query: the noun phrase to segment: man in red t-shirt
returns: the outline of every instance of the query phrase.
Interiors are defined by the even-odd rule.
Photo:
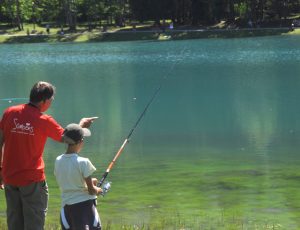
[[[5,193],[7,206],[7,221],[9,230],[34,229],[40,230],[44,228],[45,219],[48,203],[48,189],[45,177],[43,155],[44,148],[47,138],[49,137],[58,142],[62,142],[62,136],[64,129],[50,116],[43,113],[50,107],[54,97],[55,90],[54,86],[46,82],[38,82],[32,88],[30,94],[30,102],[27,104],[23,104],[10,107],[6,109],[0,122],[0,158],[1,174],[0,187],[5,189]],[[83,127],[89,127],[96,117],[81,119],[79,125]]]

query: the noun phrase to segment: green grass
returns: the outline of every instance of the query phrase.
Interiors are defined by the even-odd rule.
[[[102,33],[100,28],[93,29],[92,31],[87,31],[85,26],[79,26],[76,33],[71,33],[64,27],[65,35],[59,35],[60,28],[50,28],[50,35],[47,35],[44,27],[35,26],[36,33],[27,35],[27,31],[33,31],[33,24],[25,24],[23,32],[15,29],[4,27],[0,27],[0,43],[26,43],[57,42],[90,42],[113,41],[123,41],[146,40],[161,40],[159,41],[170,40],[195,39],[204,38],[230,38],[241,37],[264,36],[288,34],[300,34],[299,30],[290,31],[288,28],[256,29],[251,30],[247,29],[218,30],[208,30],[202,31],[183,29],[179,31],[173,30],[167,30],[163,32],[156,28],[149,27],[149,25],[141,25],[136,27],[134,31],[131,26],[120,28],[112,27],[108,27],[108,33]]]
[[[224,152],[220,153],[210,150],[202,150],[197,155],[188,153],[185,157],[172,155],[172,158],[159,156],[160,161],[155,160],[159,157],[157,155],[145,156],[142,161],[129,156],[118,163],[118,167],[111,172],[108,179],[113,182],[111,191],[104,198],[98,197],[98,207],[104,229],[212,229],[297,229],[300,224],[300,197],[298,180],[300,176],[298,169],[299,162],[293,158],[288,159],[286,152],[284,157],[274,156],[265,163],[264,156],[257,156],[250,153],[236,154]],[[57,229],[60,204],[59,190],[52,174],[52,159],[47,159],[47,170],[50,193],[49,211],[47,218],[47,229]],[[233,154],[229,159],[228,154]]]
[[[211,149],[201,149],[194,153],[187,148],[185,156],[168,153],[160,155],[154,153],[146,156],[136,158],[134,154],[124,155],[116,167],[110,174],[108,180],[112,180],[112,189],[105,197],[98,197],[98,208],[104,228],[113,230],[126,229],[134,230],[139,229],[155,230],[160,229],[268,229],[298,229],[300,225],[300,186],[298,182],[300,177],[299,168],[299,159],[288,150],[278,150],[278,154],[266,155],[259,155],[249,152],[216,151]],[[55,154],[50,153],[45,156],[47,168],[47,175],[50,192],[49,209],[46,221],[46,229],[59,229],[60,193],[52,173]],[[0,196],[0,229],[5,229],[5,201],[3,191]],[[94,162],[97,162],[98,154],[87,156]],[[98,174],[94,175],[99,178],[105,165],[100,165]]]
[[[294,30],[289,32],[288,34],[291,35],[300,35],[300,29],[298,28],[294,29]]]
[[[299,162],[293,158],[288,158],[286,152],[284,157],[274,156],[265,163],[264,157],[249,153],[237,154],[229,157],[227,152],[218,153],[211,150],[202,150],[196,155],[177,156],[172,154],[172,158],[160,156],[160,162],[156,160],[158,156],[145,156],[142,161],[130,156],[118,163],[118,167],[110,174],[108,179],[113,181],[112,188],[106,197],[98,199],[98,208],[104,229],[194,229],[297,229],[300,224],[300,196],[299,192],[300,186],[298,182],[300,175],[298,168]],[[60,194],[52,174],[53,162],[53,157],[46,157],[48,181],[50,192],[49,211],[47,217],[46,229],[59,229]],[[0,204],[0,228],[5,225],[4,205],[5,201],[2,192]],[[93,156],[90,157],[93,162]]]

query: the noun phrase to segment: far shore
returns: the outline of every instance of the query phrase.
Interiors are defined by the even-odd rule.
[[[57,32],[47,34],[43,31],[33,34],[23,31],[20,33],[0,33],[0,44],[30,43],[38,43],[47,42],[51,43],[60,42],[96,42],[119,41],[155,40],[158,41],[181,40],[190,39],[213,38],[233,38],[250,37],[263,36],[286,35],[300,35],[300,29],[294,29],[287,27],[281,27],[277,28],[239,28],[227,29],[229,28],[221,29],[203,29],[201,28],[197,29],[183,28],[162,30],[153,28],[144,30],[138,29],[130,29],[110,30],[103,32],[98,30],[88,31],[81,31],[74,33],[65,33],[61,34]]]

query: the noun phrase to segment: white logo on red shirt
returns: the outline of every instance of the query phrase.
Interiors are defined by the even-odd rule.
[[[34,135],[34,130],[33,125],[32,127],[30,123],[28,123],[22,124],[18,123],[18,118],[15,118],[14,120],[15,128],[12,128],[11,132],[15,132],[25,134]]]

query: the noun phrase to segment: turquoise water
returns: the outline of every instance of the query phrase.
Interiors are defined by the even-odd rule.
[[[99,120],[92,126],[92,137],[87,139],[82,155],[89,157],[98,169],[96,176],[100,177],[134,124],[158,86],[162,85],[160,92],[134,133],[130,142],[118,160],[108,179],[113,182],[111,192],[104,198],[99,198],[99,207],[103,224],[109,226],[115,224],[135,225],[152,224],[155,228],[184,227],[207,229],[250,228],[296,229],[300,227],[299,158],[298,154],[300,130],[299,114],[300,84],[300,36],[273,37],[233,39],[218,39],[159,42],[136,42],[73,44],[47,44],[1,45],[0,50],[0,99],[15,98],[26,98],[33,83],[39,80],[51,81],[57,89],[54,103],[48,113],[52,115],[64,126],[85,116],[100,116]],[[49,222],[58,222],[59,191],[52,175],[54,158],[65,150],[63,145],[48,141],[45,154],[50,192]],[[23,100],[0,100],[0,110]],[[2,212],[6,209],[2,203]]]

